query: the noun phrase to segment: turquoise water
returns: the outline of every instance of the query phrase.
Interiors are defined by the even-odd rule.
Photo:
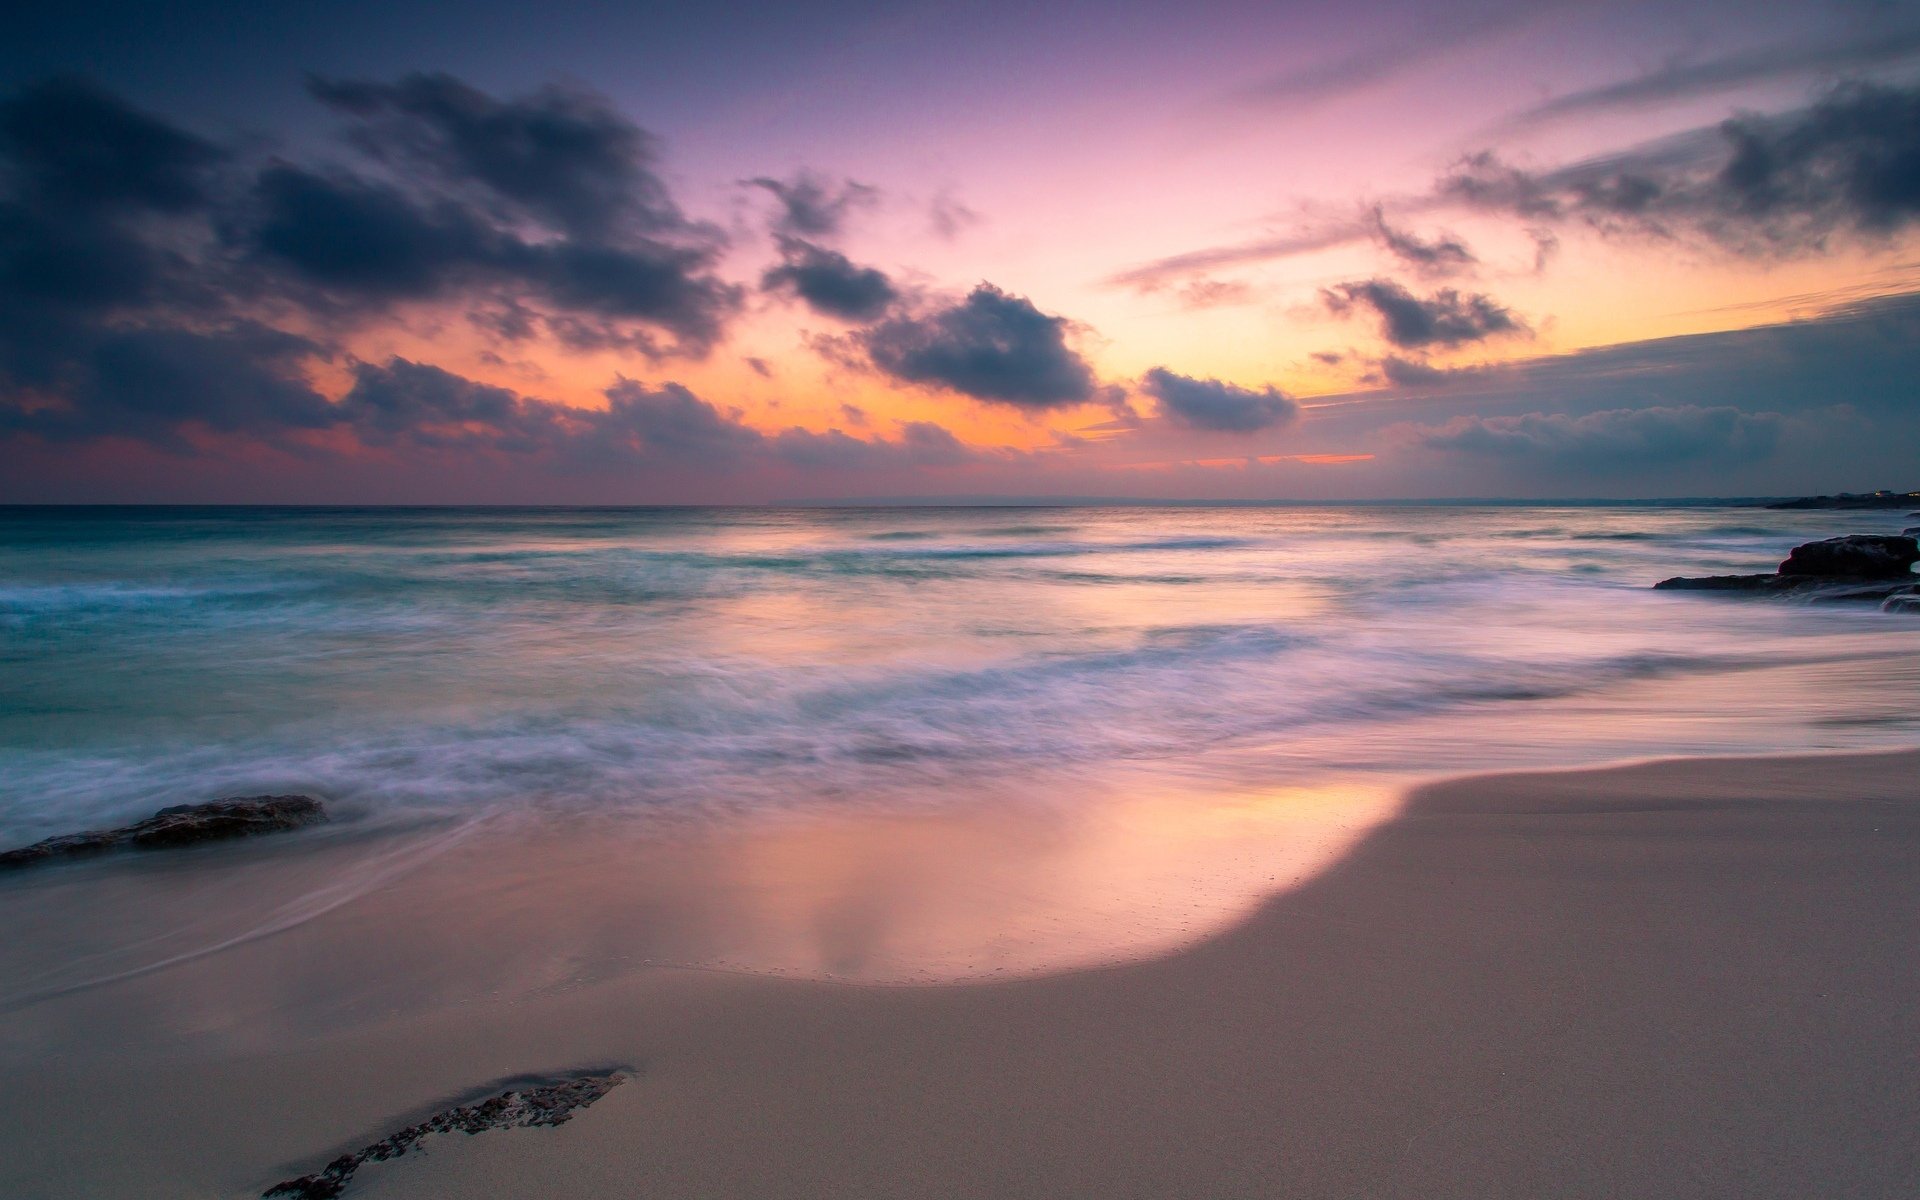
[[[1405,779],[1462,770],[1665,755],[1915,744],[1920,621],[1875,612],[1652,593],[1645,586],[1668,574],[1767,569],[1796,542],[1840,532],[1897,530],[1902,515],[1691,507],[1411,507],[734,510],[20,509],[0,511],[0,844],[141,816],[162,805],[265,790],[313,790],[363,829],[514,808],[560,815],[586,808],[700,823],[859,806],[963,806],[988,795],[1069,801],[1074,787],[1122,769],[1204,786],[1362,776]]]

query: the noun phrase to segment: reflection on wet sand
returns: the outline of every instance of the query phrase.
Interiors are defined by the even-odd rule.
[[[52,1044],[124,1051],[153,1037],[182,1047],[199,1037],[257,1045],[443,1006],[512,1003],[656,966],[696,967],[891,985],[1000,978],[1152,955],[1205,935],[1326,865],[1395,807],[1393,788],[1371,784],[1278,789],[1209,798],[1166,789],[1055,806],[1021,803],[940,814],[782,818],[722,830],[645,828],[613,818],[506,817],[369,841],[325,840],[187,854],[168,860],[98,863],[11,882],[4,900],[20,935],[0,950],[2,1053],[30,1056]]]

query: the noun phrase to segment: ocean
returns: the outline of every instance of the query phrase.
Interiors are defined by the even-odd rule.
[[[955,809],[989,797],[1058,805],[1115,772],[1196,788],[1385,779],[1678,755],[1846,749],[1911,744],[1920,728],[1920,622],[1863,608],[1752,602],[1648,591],[1664,575],[1766,570],[1800,540],[1900,527],[1901,513],[1780,512],[1741,507],[1364,506],[1360,507],[731,509],[12,509],[0,514],[0,844],[133,819],[164,805],[261,792],[310,790],[365,830],[515,811],[561,818],[586,809],[648,821],[714,823],[818,811]]]
[[[901,985],[1015,976],[1158,955],[1203,938],[1336,863],[1424,780],[1508,768],[1559,768],[1661,757],[1868,749],[1920,743],[1920,619],[1860,608],[1650,591],[1665,575],[1766,570],[1801,540],[1899,527],[1900,515],[1699,506],[1437,506],[788,509],[13,509],[0,514],[0,846],[135,820],[163,806],[260,793],[307,792],[329,806],[327,825],[241,844],[62,864],[0,877],[0,906],[14,935],[0,950],[0,1059],[65,1044],[68,996],[121,1046],[199,1039],[267,1046],[410,1013],[525,1002],[660,965]]]

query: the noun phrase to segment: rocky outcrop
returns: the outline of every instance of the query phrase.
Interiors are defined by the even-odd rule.
[[[115,829],[89,831],[47,839],[23,848],[0,853],[0,869],[25,867],[58,859],[92,855],[120,848],[147,849],[171,848],[294,829],[328,819],[321,801],[301,795],[230,798],[203,804],[167,807],[141,822]]]
[[[1760,574],[1669,578],[1653,585],[1656,590],[1706,591],[1757,596],[1789,597],[1816,602],[1877,602],[1888,611],[1905,611],[1905,597],[1920,595],[1920,579],[1911,572],[1912,563],[1920,560],[1920,543],[1912,536],[1874,535],[1850,535],[1797,546],[1774,574]]]
[[[618,1070],[574,1075],[502,1091],[480,1102],[449,1108],[419,1123],[408,1126],[352,1154],[341,1155],[314,1174],[279,1183],[263,1194],[263,1200],[330,1200],[341,1195],[359,1168],[369,1162],[383,1162],[406,1154],[431,1135],[449,1133],[477,1134],[488,1130],[560,1125],[571,1119],[575,1111],[587,1108],[627,1078]]]
[[[1906,582],[1895,579],[1856,577],[1785,576],[1776,574],[1668,578],[1653,585],[1655,590],[1677,590],[1723,592],[1754,596],[1792,597],[1813,602],[1879,602],[1915,591],[1920,581]]]
[[[1910,576],[1912,564],[1920,560],[1920,543],[1912,535],[1847,535],[1797,546],[1778,567],[1778,574],[1792,576],[1895,578]]]

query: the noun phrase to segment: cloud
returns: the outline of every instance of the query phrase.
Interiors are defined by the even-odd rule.
[[[1370,222],[1346,219],[1317,224],[1286,234],[1225,246],[1204,248],[1153,260],[1109,276],[1107,285],[1149,294],[1172,282],[1213,270],[1305,254],[1362,241],[1375,235]]]
[[[1920,88],[1847,83],[1831,90],[1809,106],[1776,115],[1744,115],[1653,144],[1543,172],[1523,170],[1486,151],[1469,157],[1439,183],[1437,195],[1481,208],[1508,212],[1535,221],[1580,220],[1602,230],[1668,237],[1694,235],[1740,253],[1787,254],[1821,250],[1836,232],[1881,237],[1901,230],[1920,218]]]
[[[1229,98],[1240,104],[1297,108],[1361,90],[1517,25],[1533,14],[1529,5],[1495,5],[1468,12],[1455,11],[1436,15],[1394,41],[1370,46],[1344,56],[1317,58],[1310,66],[1282,72],[1234,90]]]
[[[281,159],[260,161],[171,124],[83,81],[59,78],[0,96],[0,427],[62,441],[117,435],[174,446],[194,432],[244,433],[279,442],[347,424],[380,439],[379,408],[331,405],[310,383],[320,362],[343,360],[350,333],[409,304],[435,305],[498,338],[549,336],[571,346],[616,346],[653,355],[702,353],[724,334],[741,294],[713,272],[724,243],[716,231],[681,214],[656,172],[656,142],[591,92],[550,88],[500,101],[445,76],[410,76],[392,84],[316,82],[312,92],[345,120],[351,162],[322,166]]]
[[[1404,348],[1447,347],[1481,341],[1495,336],[1527,333],[1527,327],[1505,308],[1483,294],[1462,294],[1451,288],[1441,289],[1423,300],[1392,280],[1375,279],[1338,285],[1322,293],[1326,304],[1336,315],[1347,315],[1360,306],[1371,310],[1380,318],[1383,336],[1393,345]]]
[[[1253,299],[1254,293],[1252,286],[1240,281],[1206,279],[1193,279],[1178,288],[1177,297],[1182,308],[1195,311],[1246,304]]]
[[[1847,74],[1920,56],[1920,29],[1909,29],[1827,44],[1781,44],[1703,60],[1672,63],[1627,80],[1567,93],[1522,111],[1505,123],[1506,129],[1517,129],[1584,113],[1658,104],[1795,75]]]
[[[354,383],[332,412],[337,420],[352,427],[363,445],[389,445],[403,441],[430,448],[484,448],[514,453],[529,453],[552,448],[566,426],[561,405],[523,398],[509,389],[483,384],[431,365],[395,357],[383,365],[361,362],[353,366]]]
[[[258,325],[242,324],[223,330],[204,332],[166,328],[99,331],[75,350],[57,382],[59,390],[43,404],[16,390],[0,395],[0,430],[28,433],[53,442],[125,437],[174,448],[186,446],[185,434],[194,430],[247,434],[273,440],[291,432],[323,429],[336,421],[331,407],[302,376],[302,365],[317,347],[305,339]]]
[[[981,284],[961,301],[923,315],[895,317],[860,333],[858,340],[875,367],[904,382],[945,388],[978,399],[1033,410],[1085,403],[1095,397],[1092,368],[1067,343],[1068,320],[1040,312],[1027,298],[1013,296],[989,284]]]
[[[657,458],[709,466],[727,465],[760,447],[764,436],[741,421],[737,413],[727,414],[678,383],[667,383],[655,388],[624,378],[606,390],[607,410],[582,418],[594,435],[581,448],[597,459],[621,454],[639,458]]]
[[[396,188],[343,173],[324,176],[284,163],[264,169],[255,180],[251,250],[320,289],[345,297],[380,300],[423,299],[440,295],[461,280],[485,274],[488,262],[504,253],[504,242],[470,211],[455,205],[421,206]]]
[[[352,121],[347,137],[372,158],[400,169],[410,177],[431,176],[446,185],[470,189],[471,197],[505,218],[525,217],[587,239],[686,232],[689,226],[656,173],[657,140],[625,117],[603,97],[585,89],[550,86],[508,101],[494,98],[449,75],[413,73],[391,83],[313,79],[308,83],[312,96]]]
[[[725,241],[717,229],[684,217],[656,172],[657,141],[596,95],[580,89],[545,88],[517,99],[497,100],[448,76],[415,74],[393,84],[315,80],[311,92],[348,121],[345,138],[381,173],[274,162],[258,172],[244,210],[224,223],[249,259],[337,318],[373,316],[398,301],[465,302],[483,327],[502,336],[528,336],[540,329],[575,347],[624,347],[652,355],[703,354],[718,340],[740,301],[739,290],[712,273]]]
[[[952,467],[976,460],[980,456],[945,428],[929,421],[903,422],[899,439],[856,438],[838,429],[816,432],[794,427],[773,436],[768,443],[772,453],[786,463],[814,469],[849,470],[907,467]]]
[[[1789,254],[1820,250],[1836,230],[1880,236],[1908,226],[1920,210],[1920,87],[1853,83],[1836,86],[1811,105],[1773,116],[1748,115],[1541,172],[1516,166],[1491,149],[1466,155],[1425,194],[1400,198],[1394,208],[1402,212],[1462,207],[1523,217],[1536,246],[1535,271],[1543,269],[1559,244],[1551,224],[1576,220],[1602,230],[1665,237],[1694,236],[1741,253]],[[1161,257],[1110,276],[1107,285],[1148,293],[1204,272],[1302,255],[1373,239],[1419,270],[1431,249],[1461,268],[1471,265],[1471,251],[1456,239],[1407,239],[1376,215],[1364,220],[1321,219],[1272,236]]]
[[[1149,370],[1142,379],[1142,388],[1158,402],[1161,415],[1190,428],[1222,432],[1253,432],[1287,425],[1298,418],[1299,404],[1271,386],[1252,390],[1216,380],[1186,377],[1158,367]]]
[[[812,172],[802,171],[789,180],[761,176],[744,181],[746,185],[766,190],[779,202],[780,210],[774,224],[775,233],[796,238],[830,238],[842,232],[852,210],[874,206],[879,201],[879,188],[849,180],[836,184]]]
[[[983,219],[980,214],[960,201],[949,193],[944,191],[934,197],[928,206],[928,217],[931,230],[940,241],[952,242],[968,229],[980,223]]]
[[[1430,240],[1421,238],[1408,231],[1393,227],[1386,221],[1382,207],[1375,204],[1371,214],[1377,237],[1381,244],[1402,262],[1425,277],[1441,278],[1460,273],[1473,267],[1478,260],[1463,242],[1453,236],[1442,234]]]
[[[1747,463],[1773,455],[1786,422],[1779,413],[1748,413],[1730,406],[1684,406],[1602,410],[1581,415],[1532,412],[1514,416],[1462,416],[1436,428],[1417,429],[1419,443],[1434,450],[1505,459],[1527,460],[1598,471],[1628,468],[1639,470],[1673,463]]]
[[[1438,383],[1448,379],[1452,373],[1432,366],[1425,362],[1388,354],[1379,361],[1379,371],[1387,382],[1396,386],[1418,387]]]
[[[882,315],[898,297],[898,292],[883,271],[854,264],[844,254],[792,237],[781,237],[782,263],[764,272],[761,285],[768,291],[790,291],[818,313],[856,322],[870,321]]]
[[[0,149],[19,190],[18,201],[43,210],[51,208],[179,213],[202,207],[208,201],[208,172],[226,157],[215,145],[131,106],[82,79],[62,77],[31,85],[0,102]]]

